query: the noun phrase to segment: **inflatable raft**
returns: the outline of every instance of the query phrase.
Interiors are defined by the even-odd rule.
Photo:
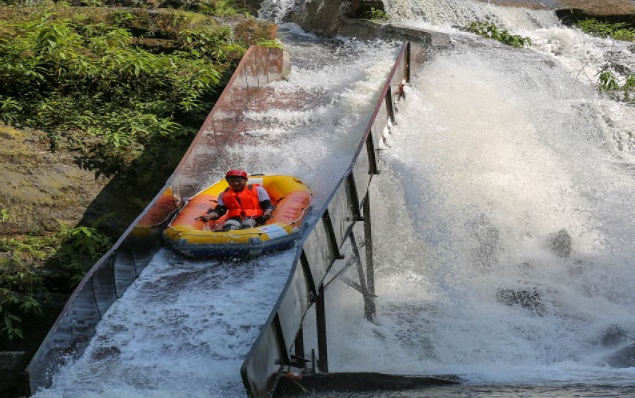
[[[253,228],[224,231],[223,226],[226,217],[204,222],[198,218],[206,214],[207,210],[216,206],[218,196],[229,186],[224,179],[210,186],[189,199],[163,232],[164,239],[176,250],[188,256],[198,257],[238,255],[253,255],[287,246],[295,241],[300,235],[304,225],[304,220],[309,210],[311,199],[311,195],[307,187],[298,179],[292,176],[274,175],[251,175],[247,184],[258,184],[267,190],[275,208],[270,219],[264,224]]]

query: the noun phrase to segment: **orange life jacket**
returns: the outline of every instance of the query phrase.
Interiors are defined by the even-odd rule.
[[[257,187],[260,186],[257,184],[249,184],[241,192],[236,192],[229,186],[222,194],[222,200],[225,206],[228,210],[228,218],[241,217],[239,218],[250,217],[258,217],[262,216],[264,212],[260,206]]]

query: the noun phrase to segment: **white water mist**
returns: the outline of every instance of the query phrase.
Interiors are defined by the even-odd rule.
[[[581,83],[548,55],[498,45],[482,46],[461,45],[457,40],[455,50],[438,55],[421,70],[404,103],[399,105],[398,122],[383,154],[383,171],[376,181],[373,197],[379,316],[376,325],[363,321],[360,295],[341,283],[330,291],[329,308],[338,308],[331,317],[329,332],[339,338],[330,340],[332,367],[336,370],[369,370],[385,372],[424,374],[455,373],[477,382],[583,381],[600,380],[629,383],[634,370],[610,369],[601,361],[620,346],[602,346],[602,337],[610,327],[618,327],[628,335],[621,344],[630,344],[635,337],[635,295],[631,288],[635,280],[635,220],[631,204],[635,186],[631,148],[621,143],[632,138],[635,109],[598,96],[592,87]],[[560,252],[549,244],[559,232],[570,237],[570,252]],[[534,301],[528,304],[504,298],[509,291],[534,293]]]

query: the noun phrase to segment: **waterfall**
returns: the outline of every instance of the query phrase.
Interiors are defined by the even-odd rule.
[[[337,308],[328,333],[340,337],[332,341],[332,369],[414,374],[457,374],[474,383],[585,383],[629,385],[635,370],[607,367],[606,357],[635,340],[635,218],[631,207],[635,186],[633,140],[635,133],[635,108],[597,93],[597,75],[609,58],[633,71],[633,44],[599,39],[548,21],[547,11],[515,11],[472,1],[413,1],[404,5],[387,4],[387,11],[412,18],[409,22],[450,33],[454,49],[438,53],[418,72],[414,83],[407,87],[407,100],[398,106],[397,122],[382,151],[383,169],[373,194],[377,272],[378,316],[375,324],[362,321],[360,296],[344,284],[335,285],[327,306]],[[473,18],[504,22],[507,29],[532,38],[532,48],[516,49],[451,28]],[[534,25],[511,23],[511,14],[538,16]]]
[[[532,28],[547,27],[557,23],[557,19],[552,11],[500,6],[487,2],[452,0],[384,0],[386,13],[393,19],[409,21],[417,23],[424,22],[431,25],[452,26],[463,26],[475,21],[488,21],[505,28]]]

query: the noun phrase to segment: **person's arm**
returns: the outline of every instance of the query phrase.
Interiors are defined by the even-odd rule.
[[[217,219],[223,216],[227,212],[227,208],[224,204],[221,197],[219,196],[217,204],[214,208],[210,208],[205,215],[199,217],[199,219],[205,222]]]
[[[274,209],[272,205],[271,200],[267,192],[264,188],[259,186],[258,188],[258,192],[259,204],[264,213],[263,212],[263,217],[270,218]]]
[[[222,198],[222,194],[218,197],[217,201],[217,205],[212,209],[208,209],[208,214],[212,215],[212,213],[216,213],[216,217],[214,217],[214,219],[222,216],[227,212],[227,208],[224,204],[224,202]]]
[[[211,208],[207,211],[208,217],[214,219],[222,217],[227,211],[227,207],[224,206],[219,204],[215,208],[211,209]]]

